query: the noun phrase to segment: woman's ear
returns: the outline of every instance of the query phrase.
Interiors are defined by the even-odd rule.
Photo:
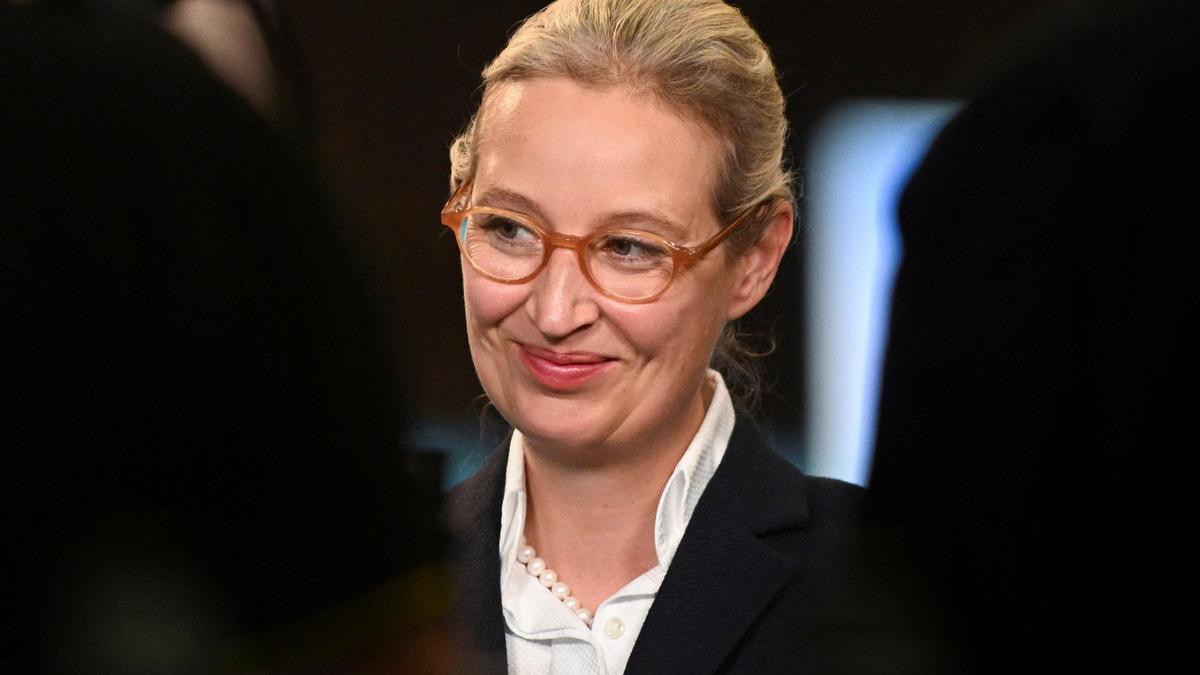
[[[735,266],[735,278],[727,314],[727,321],[740,318],[758,304],[772,284],[782,258],[792,239],[794,214],[791,202],[784,201],[773,212],[761,237],[751,248],[742,255]]]

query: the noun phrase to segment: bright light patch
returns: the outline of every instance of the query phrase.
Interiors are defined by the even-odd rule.
[[[881,367],[887,331],[891,289],[901,250],[896,221],[896,205],[903,186],[940,128],[959,107],[958,103],[878,100],[845,104],[829,113],[815,131],[805,164],[807,212],[801,224],[807,243],[806,271],[808,294],[808,415],[805,469],[812,473],[866,485],[869,476]]]

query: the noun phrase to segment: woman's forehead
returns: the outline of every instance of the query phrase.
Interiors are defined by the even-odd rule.
[[[517,195],[545,209],[566,208],[577,211],[660,211],[685,224],[711,217],[719,144],[701,125],[662,106],[651,97],[626,88],[586,88],[567,78],[535,78],[506,84],[490,98],[481,118],[475,194]]]

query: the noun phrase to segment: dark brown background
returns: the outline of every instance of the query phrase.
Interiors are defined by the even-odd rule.
[[[403,366],[413,418],[474,426],[480,406],[471,403],[481,392],[471,365],[463,326],[459,264],[452,240],[442,236],[436,213],[447,193],[448,144],[469,118],[478,100],[479,73],[520,19],[542,6],[540,1],[423,2],[307,0],[288,4],[299,54],[309,81],[317,148],[351,237],[364,253],[395,334],[398,362]],[[803,149],[810,129],[829,105],[852,97],[942,97],[960,95],[986,73],[975,65],[1004,50],[1012,35],[1054,2],[1047,0],[922,0],[906,2],[829,1],[781,2],[756,0],[739,3],[774,52],[795,133],[789,146],[795,168],[803,175]],[[797,432],[803,419],[803,288],[799,268],[804,240],[802,227],[797,246],[789,253],[774,292],[748,319],[749,329],[773,328],[781,347],[763,363],[768,379],[775,383],[760,415],[772,428]]]

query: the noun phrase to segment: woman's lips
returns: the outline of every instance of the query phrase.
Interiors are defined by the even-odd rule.
[[[570,390],[578,387],[607,370],[616,360],[605,356],[588,352],[557,352],[517,343],[517,350],[521,361],[536,381],[550,389],[561,390]]]

